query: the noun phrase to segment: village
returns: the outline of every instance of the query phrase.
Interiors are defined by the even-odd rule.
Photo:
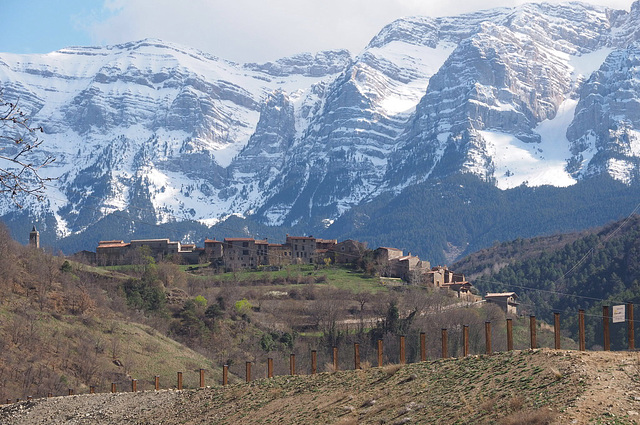
[[[96,262],[101,265],[121,265],[130,263],[138,250],[145,249],[158,261],[170,259],[185,264],[210,263],[212,267],[221,272],[263,269],[275,270],[288,265],[303,264],[328,265],[333,264],[353,264],[366,258],[373,265],[376,274],[385,279],[395,279],[412,284],[453,291],[456,297],[468,301],[475,301],[479,298],[471,293],[472,284],[466,280],[464,275],[451,270],[445,265],[431,266],[430,262],[409,253],[406,256],[402,249],[390,247],[380,247],[370,251],[365,243],[349,239],[339,242],[335,239],[323,239],[310,236],[286,236],[285,244],[272,243],[266,239],[244,238],[205,239],[203,247],[198,247],[194,244],[185,244],[167,239],[146,239],[132,240],[128,243],[123,240],[100,241],[96,249]],[[517,296],[514,292],[485,294],[484,301],[498,304],[506,313],[517,314]]]

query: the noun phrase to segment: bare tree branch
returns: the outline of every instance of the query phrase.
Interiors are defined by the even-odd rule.
[[[40,169],[54,162],[54,157],[48,156],[33,163],[33,151],[40,147],[43,141],[37,137],[37,132],[43,132],[42,127],[31,127],[28,117],[18,106],[18,102],[9,102],[4,99],[0,89],[0,193],[9,196],[17,207],[23,208],[17,199],[22,195],[35,196],[39,201],[43,199],[46,183],[54,179],[41,176]]]

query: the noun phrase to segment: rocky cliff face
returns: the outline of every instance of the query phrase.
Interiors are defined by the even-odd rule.
[[[269,225],[330,222],[352,207],[387,192],[394,193],[412,184],[456,173],[473,173],[501,188],[547,184],[564,186],[603,173],[632,185],[639,181],[637,61],[640,36],[640,2],[634,2],[630,12],[577,3],[559,5],[533,4],[444,18],[412,17],[389,23],[356,58],[343,50],[299,55],[264,64],[237,64],[191,49],[151,39],[108,47],[69,48],[46,55],[0,54],[0,82],[5,98],[20,99],[20,106],[46,129],[44,149],[58,159],[46,174],[58,178],[44,204],[32,204],[33,214],[54,216],[59,236],[84,231],[100,218],[117,211],[135,211],[151,224],[190,219],[210,224],[230,215],[249,215]]]

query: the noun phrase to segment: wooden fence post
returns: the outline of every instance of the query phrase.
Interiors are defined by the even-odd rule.
[[[316,350],[312,350],[311,353],[311,374],[316,374],[317,372],[317,352]]]
[[[628,302],[626,306],[627,317],[628,333],[628,350],[635,350],[634,326],[633,309],[633,303]]]
[[[201,368],[199,371],[200,373],[200,379],[199,386],[200,388],[204,388],[205,386],[205,370]]]
[[[228,385],[228,365],[224,364],[226,365],[223,365],[223,380],[222,385],[224,386]]]
[[[443,328],[441,331],[442,347],[442,358],[444,359],[448,357],[448,344],[447,329]]]
[[[554,347],[557,351],[561,348],[560,327],[560,313],[558,312],[554,312]]]
[[[245,363],[246,367],[246,381],[247,383],[251,382],[251,362],[248,361]]]
[[[68,389],[68,395],[70,396],[74,395],[74,393],[73,389]]]
[[[465,357],[469,355],[469,325],[463,325],[463,357]]]
[[[360,358],[359,343],[354,343],[354,368],[355,370],[359,370],[360,368]]]
[[[137,392],[137,379],[132,379],[131,384],[131,391],[133,392]]]
[[[52,398],[53,396],[51,392],[49,392],[48,391],[47,398]],[[9,399],[7,399],[7,402],[10,403]]]
[[[420,354],[421,360],[422,362],[426,361],[426,336],[425,332],[421,332],[420,335]]]
[[[403,335],[399,337],[399,363],[403,365],[406,364],[405,345],[405,335],[404,337]]]
[[[159,380],[160,377],[157,374],[154,378],[155,390],[158,391],[160,389]]]
[[[533,349],[537,348],[536,327],[536,320],[535,315],[531,315],[530,318],[530,348]]]
[[[116,383],[112,383],[111,386],[111,393],[115,393],[116,391]]]
[[[512,351],[513,349],[513,320],[511,319],[506,319],[507,335],[507,351]]]
[[[584,310],[580,309],[578,313],[579,329],[579,350],[581,351],[585,351],[586,349],[585,326],[584,315]]]
[[[603,311],[602,315],[603,325],[604,348],[604,351],[610,351],[610,341],[609,318],[609,306],[603,306]]]
[[[333,369],[336,373],[338,370],[338,347],[334,346],[333,349]]]
[[[295,363],[295,354],[291,353],[290,356],[290,375],[292,375],[292,376],[296,374]]]
[[[95,386],[90,386],[89,393],[91,394],[95,394]]]
[[[377,344],[377,357],[378,367],[382,367],[383,363],[383,341],[382,339],[378,339]]]
[[[182,390],[183,388],[183,381],[182,372],[177,372],[177,388],[178,390]]]
[[[267,361],[267,377],[269,378],[273,378],[273,358],[268,358]]]
[[[485,328],[486,354],[490,355],[491,353],[492,355],[492,350],[491,329],[491,322],[487,321],[485,323]]]

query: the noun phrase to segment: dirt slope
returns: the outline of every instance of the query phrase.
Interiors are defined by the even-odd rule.
[[[250,383],[193,390],[84,395],[35,400],[0,407],[1,424],[333,424],[442,424],[465,423],[541,424],[546,423],[569,424],[640,424],[640,358],[638,353],[620,352],[615,353],[562,351],[541,349],[455,359],[437,360],[400,367],[393,365],[365,370],[324,373],[313,376],[281,376],[270,380],[262,379]]]

